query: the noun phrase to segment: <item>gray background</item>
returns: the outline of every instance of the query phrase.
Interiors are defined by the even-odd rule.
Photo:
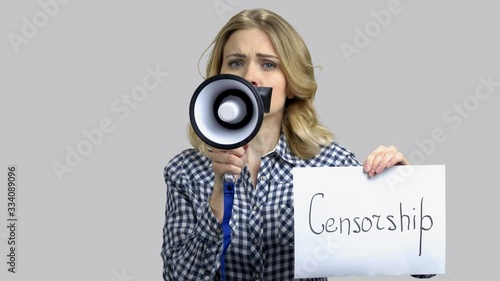
[[[447,172],[447,273],[433,280],[496,280],[499,229],[497,224],[498,202],[492,191],[498,187],[495,173],[499,156],[499,139],[492,126],[498,115],[500,86],[493,86],[491,95],[481,100],[473,97],[480,76],[500,82],[499,4],[495,1],[400,1],[400,13],[392,15],[390,23],[373,36],[369,44],[348,60],[339,47],[342,42],[354,45],[355,28],[363,29],[375,20],[371,12],[386,9],[389,1],[241,1],[234,0],[204,1],[69,1],[43,23],[43,9],[36,0],[26,1],[2,1],[0,5],[0,113],[2,182],[6,183],[7,165],[16,164],[18,168],[18,274],[6,274],[6,184],[0,191],[0,280],[118,280],[120,275],[128,280],[160,280],[162,268],[160,253],[164,215],[165,190],[163,168],[171,157],[187,147],[188,102],[193,91],[202,80],[197,68],[198,59],[222,25],[235,13],[244,8],[263,7],[274,10],[290,21],[304,37],[310,49],[315,64],[324,68],[317,75],[319,86],[316,103],[321,120],[336,133],[337,140],[354,152],[361,162],[379,144],[396,145],[417,164],[445,164]],[[59,181],[52,167],[54,161],[64,164],[68,146],[74,149],[86,138],[81,131],[97,129],[101,120],[108,118],[114,127],[88,155]],[[124,117],[111,109],[112,103],[142,83],[148,66],[170,74]],[[34,15],[41,27],[16,48],[9,39],[14,33],[21,37],[25,18],[32,23]],[[442,130],[447,138],[424,149],[416,144],[431,138],[433,130]],[[341,277],[334,280],[411,280],[407,275],[386,277]],[[469,110],[463,116],[453,113],[453,123],[442,116],[464,101]],[[227,9],[221,12],[215,9],[215,4],[225,5]]]

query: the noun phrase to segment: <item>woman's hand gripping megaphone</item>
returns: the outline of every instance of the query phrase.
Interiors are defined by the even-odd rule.
[[[265,112],[269,112],[272,92],[272,88],[266,87],[256,87],[242,77],[230,74],[220,74],[209,78],[202,82],[195,91],[191,99],[189,110],[190,121],[195,133],[208,146],[209,156],[212,160],[212,164],[215,177],[214,188],[210,203],[211,209],[220,221],[224,212],[223,193],[223,182],[229,182],[234,183],[248,161],[248,144],[255,136],[261,127]]]

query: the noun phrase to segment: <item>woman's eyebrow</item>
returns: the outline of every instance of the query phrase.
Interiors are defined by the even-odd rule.
[[[275,55],[260,53],[255,54],[257,55],[257,57],[269,58],[280,59]]]
[[[240,53],[233,53],[231,54],[227,54],[229,55],[225,56],[226,58],[230,57],[234,57],[243,58],[248,57],[244,54]]]
[[[262,58],[270,58],[279,59],[278,57],[274,55],[261,53],[257,53],[256,56]],[[227,55],[226,58],[231,57],[246,58],[247,56],[247,55],[240,53],[232,53]]]

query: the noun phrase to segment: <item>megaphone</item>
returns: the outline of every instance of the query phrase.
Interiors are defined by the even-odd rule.
[[[264,113],[269,112],[272,92],[272,88],[268,87],[256,87],[242,77],[230,74],[220,74],[211,77],[203,81],[196,89],[191,99],[189,110],[190,122],[195,132],[200,138],[203,141],[210,146],[219,149],[228,150],[240,147],[251,141],[259,131],[263,120]]]

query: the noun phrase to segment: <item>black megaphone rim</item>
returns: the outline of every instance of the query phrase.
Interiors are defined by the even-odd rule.
[[[219,74],[208,78],[205,80],[198,86],[193,95],[190,102],[189,111],[189,115],[191,124],[193,129],[200,139],[208,145],[214,148],[226,150],[234,149],[243,146],[251,141],[259,131],[262,124],[264,111],[264,105],[262,99],[255,86],[249,82],[245,79],[239,76],[231,74]],[[254,96],[257,104],[257,110],[263,114],[257,114],[257,120],[254,128],[248,136],[241,140],[235,143],[228,144],[224,144],[218,143],[213,141],[203,134],[199,127],[195,117],[195,107],[196,101],[199,95],[207,85],[216,81],[223,80],[227,80],[225,79],[235,80],[246,86],[251,92]]]

